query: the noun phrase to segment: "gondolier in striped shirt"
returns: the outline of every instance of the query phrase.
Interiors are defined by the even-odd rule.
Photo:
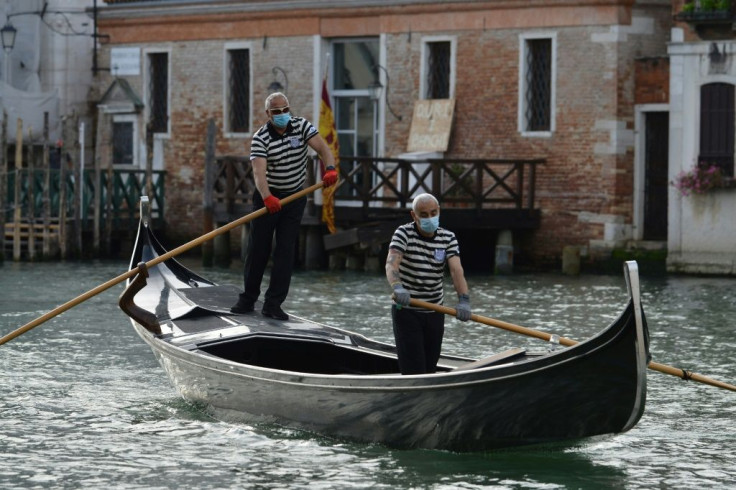
[[[410,306],[410,299],[414,298],[439,305],[443,303],[445,264],[449,269],[454,287],[458,295],[457,318],[466,322],[471,316],[468,288],[461,263],[458,242],[453,232],[439,226],[440,209],[438,201],[433,195],[424,193],[415,197],[410,214],[413,221],[397,228],[390,243],[386,264],[386,277],[393,290],[392,321],[401,374],[422,374],[435,372],[440,353],[444,330],[444,314]]]
[[[254,210],[264,207],[268,209],[269,214],[252,221],[244,267],[244,291],[231,309],[233,313],[246,313],[254,310],[254,305],[260,295],[261,282],[272,251],[272,241],[275,237],[275,244],[269,286],[265,293],[262,311],[263,315],[281,320],[288,320],[288,315],[280,308],[287,296],[293,268],[295,247],[298,239],[300,224],[306,204],[306,197],[295,200],[282,208],[280,200],[301,190],[305,183],[309,161],[308,146],[315,150],[327,169],[323,177],[324,187],[334,185],[337,180],[333,155],[328,146],[315,127],[306,119],[292,115],[287,97],[278,91],[267,96],[265,106],[268,122],[255,133],[252,139],[250,156],[256,188],[253,197]]]

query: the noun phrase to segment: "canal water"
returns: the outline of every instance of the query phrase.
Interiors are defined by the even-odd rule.
[[[604,488],[651,489],[736,488],[736,393],[649,371],[646,411],[637,426],[627,433],[556,448],[531,448],[485,453],[463,454],[426,450],[396,450],[377,445],[340,441],[277,426],[223,423],[179,398],[153,356],[115,304],[122,287],[118,285],[0,347],[0,488],[114,488],[118,489],[221,488],[300,488],[533,489]],[[736,280],[727,278],[643,277],[643,302],[650,327],[652,359],[734,384],[736,380]],[[469,276],[474,313],[582,341],[614,320],[627,298],[623,275],[567,277],[553,274],[492,277]],[[285,308],[291,313],[362,333],[378,340],[392,342],[389,314],[389,289],[380,273],[296,272]],[[63,263],[6,263],[0,266],[0,334],[5,334],[125,271],[125,262]],[[476,357],[518,346],[536,350],[549,348],[543,341],[477,324],[447,319],[444,352]],[[222,283],[240,284],[240,269],[202,269],[197,262],[185,262],[201,274]]]

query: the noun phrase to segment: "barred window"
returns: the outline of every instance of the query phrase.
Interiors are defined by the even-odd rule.
[[[720,167],[724,175],[734,176],[734,132],[735,128],[734,85],[727,83],[710,83],[701,86],[700,129],[700,143],[699,162],[704,165],[714,164]]]
[[[450,98],[450,82],[451,60],[451,43],[448,41],[441,41],[437,42],[427,42],[426,88],[425,99],[445,99]]]
[[[552,83],[554,69],[552,56],[553,50],[553,41],[549,38],[541,38],[537,39],[525,39],[522,48],[522,74],[523,88],[521,96],[522,131],[531,132],[547,132],[552,131],[552,95],[553,87]]]
[[[151,129],[154,133],[168,133],[169,112],[168,103],[169,78],[168,69],[168,53],[150,53],[148,56],[149,65],[148,82],[148,93],[149,121]]]
[[[228,127],[228,131],[236,133],[246,133],[250,132],[250,115],[251,111],[250,102],[250,54],[249,49],[232,49],[227,51],[228,57],[228,96],[227,101]]]

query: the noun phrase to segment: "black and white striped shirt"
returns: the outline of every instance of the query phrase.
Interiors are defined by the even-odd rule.
[[[433,237],[424,237],[417,231],[415,223],[411,222],[397,228],[388,247],[400,251],[403,255],[399,269],[399,273],[402,284],[410,293],[413,298],[436,304],[442,304],[444,292],[444,269],[448,259],[454,256],[459,256],[459,246],[454,233],[441,227],[437,229]]]
[[[306,177],[308,146],[306,142],[318,134],[317,129],[308,121],[301,117],[292,117],[284,133],[280,134],[268,123],[259,129],[252,138],[250,160],[260,156],[267,160],[266,178],[270,189],[278,191],[291,193],[300,190],[306,181]]]

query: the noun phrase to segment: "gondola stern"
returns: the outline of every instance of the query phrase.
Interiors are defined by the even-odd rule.
[[[145,195],[140,196],[139,209],[139,213],[140,217],[133,252],[131,255],[131,261],[129,265],[129,270],[136,269],[141,261],[143,256],[142,249],[146,240],[147,233],[151,218],[151,207],[149,198]]]
[[[639,270],[637,261],[627,261],[623,264],[627,287],[633,306],[636,330],[637,385],[636,394],[630,415],[621,432],[626,432],[635,426],[643,415],[646,399],[648,365],[651,359],[651,355],[649,351],[649,337],[647,325],[641,301]]]

